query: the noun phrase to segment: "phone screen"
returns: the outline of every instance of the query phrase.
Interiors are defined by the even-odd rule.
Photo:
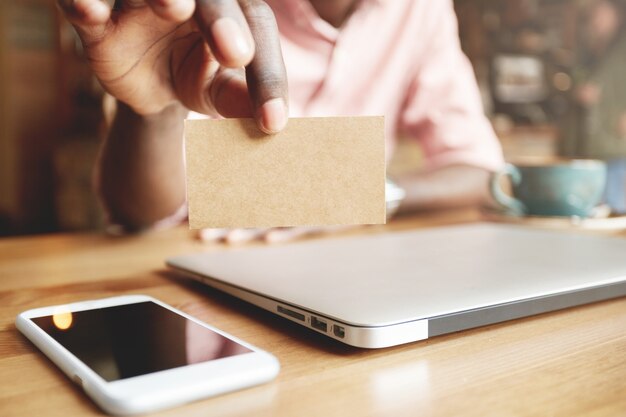
[[[108,382],[183,366],[251,352],[251,350],[217,333],[151,301],[76,312],[66,312],[30,319],[38,326]]]

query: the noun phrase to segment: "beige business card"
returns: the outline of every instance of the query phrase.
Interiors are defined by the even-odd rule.
[[[264,135],[251,119],[199,120],[185,120],[185,134],[188,208],[190,228],[229,228],[380,224],[385,223],[385,146],[383,117],[333,117],[329,118],[292,118],[283,132],[273,135]]]

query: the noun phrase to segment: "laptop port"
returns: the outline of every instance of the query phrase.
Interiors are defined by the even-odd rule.
[[[323,332],[327,332],[328,328],[328,326],[326,322],[314,316],[311,316],[311,326],[314,328]]]
[[[284,307],[279,305],[278,307],[277,305],[277,310],[278,312],[301,321],[305,321],[305,316],[302,314],[293,310]]]
[[[344,338],[345,336],[345,331],[344,327],[336,325],[333,325],[333,332],[336,337],[340,338]]]

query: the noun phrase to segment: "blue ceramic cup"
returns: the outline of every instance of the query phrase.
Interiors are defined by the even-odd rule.
[[[490,190],[493,197],[509,214],[517,216],[532,215],[530,216],[589,217],[594,209],[602,200],[607,178],[607,167],[603,161],[595,160],[564,160],[545,164],[507,164],[504,170],[492,177]],[[509,176],[511,180],[512,197],[505,193],[501,187],[501,180],[503,176]]]
[[[607,182],[605,196],[605,201],[614,215],[626,215],[626,159],[613,159],[607,161]]]

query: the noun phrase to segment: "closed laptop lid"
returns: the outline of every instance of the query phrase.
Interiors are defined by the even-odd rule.
[[[386,326],[410,321],[430,318],[533,298],[607,285],[626,281],[626,239],[522,228],[517,226],[485,224],[472,224],[303,242],[280,246],[253,247],[186,255],[167,260],[169,265],[203,276],[209,277],[240,289],[317,313],[354,326]]]

